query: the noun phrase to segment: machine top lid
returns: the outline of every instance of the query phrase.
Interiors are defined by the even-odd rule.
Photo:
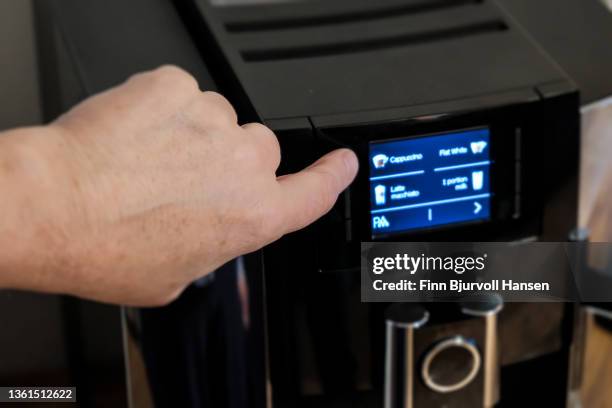
[[[565,75],[493,0],[336,0],[318,0],[225,7],[212,6],[209,0],[192,0],[230,68],[261,118],[265,120],[282,118],[327,115],[421,105],[474,97],[521,89],[532,89],[541,84],[563,80]]]

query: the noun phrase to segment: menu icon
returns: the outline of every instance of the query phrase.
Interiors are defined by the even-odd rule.
[[[384,185],[377,185],[374,190],[375,192],[375,201],[377,205],[384,205],[386,202],[386,186]]]
[[[472,172],[472,184],[473,190],[477,191],[482,189],[483,188],[484,180],[484,172],[482,171],[476,171]]]
[[[382,154],[377,154],[372,158],[373,164],[376,169],[381,169],[385,167],[389,159],[388,155]]]
[[[471,142],[470,146],[473,154],[479,154],[483,153],[484,149],[486,148],[488,143],[485,141],[479,141],[475,142]]]

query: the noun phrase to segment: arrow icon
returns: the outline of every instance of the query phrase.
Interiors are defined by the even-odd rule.
[[[478,214],[482,209],[482,205],[478,202],[474,202],[474,214]]]

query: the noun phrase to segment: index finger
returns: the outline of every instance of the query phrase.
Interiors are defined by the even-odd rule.
[[[339,149],[327,154],[305,169],[298,173],[279,177],[278,181],[281,187],[281,192],[278,204],[278,219],[281,220],[279,234],[285,234],[303,228],[315,221],[329,211],[336,201],[339,194],[346,189],[356,176],[358,168],[357,156],[350,149]]]

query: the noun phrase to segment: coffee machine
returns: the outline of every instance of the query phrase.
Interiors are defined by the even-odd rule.
[[[53,75],[63,78],[48,85],[61,89],[62,100],[47,103],[57,112],[137,71],[166,63],[178,64],[196,75],[202,88],[221,91],[237,109],[241,122],[262,121],[277,133],[284,154],[279,174],[300,170],[322,154],[338,147],[353,148],[360,160],[360,174],[326,217],[304,230],[285,237],[261,251],[229,263],[211,277],[194,283],[175,303],[160,309],[122,309],[125,373],[130,406],[332,407],[565,405],[568,392],[576,385],[570,374],[576,337],[576,314],[574,304],[501,303],[492,298],[475,304],[396,305],[360,302],[360,243],[367,241],[567,241],[577,224],[580,88],[524,24],[517,1],[471,0],[300,1],[231,5],[209,0],[112,0],[101,6],[62,0],[50,12],[54,25],[40,41],[57,41]],[[429,161],[432,151],[445,153]]]
[[[495,324],[497,357],[485,356],[487,328],[480,317],[455,312],[451,305],[429,305],[410,323],[389,318],[389,305],[359,302],[360,243],[364,241],[565,241],[576,226],[577,180],[579,141],[579,101],[576,86],[496,1],[418,2],[318,1],[238,7],[215,7],[205,0],[179,2],[198,40],[219,59],[218,69],[250,111],[277,133],[284,153],[280,173],[297,171],[323,153],[339,147],[353,148],[360,160],[360,173],[329,214],[308,229],[285,237],[262,251],[265,298],[267,402],[277,407],[490,406],[534,403],[539,399],[554,407],[565,402],[573,309],[571,305],[507,304]],[[412,325],[413,353],[400,352],[392,338],[406,339],[387,327]],[[466,372],[446,385],[438,383],[456,364]],[[414,361],[403,366],[409,373],[395,376],[397,358],[410,356]],[[486,365],[495,377],[494,384],[484,374]],[[485,393],[484,381],[498,391]],[[445,353],[458,354],[440,359]]]

